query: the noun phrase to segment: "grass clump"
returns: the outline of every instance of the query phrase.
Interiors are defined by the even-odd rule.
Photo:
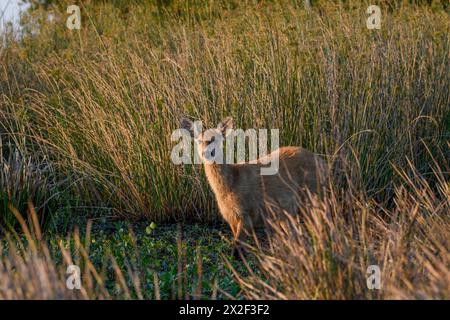
[[[34,7],[23,16],[21,36],[5,31],[0,49],[0,222],[2,233],[0,258],[0,298],[157,298],[241,298],[296,299],[449,298],[449,161],[450,157],[449,24],[447,2],[382,1],[382,30],[367,30],[366,25],[368,1],[312,1],[311,9],[305,9],[302,1],[92,1],[81,4],[82,26],[80,31],[66,29],[67,6],[73,4],[66,0]],[[218,230],[210,227],[219,219],[216,205],[200,166],[176,166],[170,161],[171,134],[183,116],[201,120],[207,128],[226,116],[233,116],[238,128],[280,129],[280,145],[297,145],[323,155],[336,170],[330,193],[304,207],[301,215],[284,225],[274,222],[275,232],[268,245],[253,248],[248,265],[233,260],[227,265],[229,246]],[[82,268],[84,290],[69,293],[65,284],[67,266],[74,262]],[[366,290],[366,268],[374,263],[382,269],[382,291]],[[186,227],[184,236],[165,222],[206,223],[206,228]],[[82,231],[74,231],[74,225],[83,225]]]
[[[448,13],[444,10],[430,9],[426,6],[402,5],[392,11],[384,10],[382,30],[372,31],[365,28],[366,4],[354,1],[351,6],[320,2],[309,11],[286,0],[257,6],[250,2],[226,6],[212,5],[210,15],[196,15],[199,4],[188,9],[161,12],[156,5],[130,5],[126,15],[116,6],[103,2],[82,7],[84,25],[80,31],[70,31],[64,26],[64,3],[50,7],[55,18],[51,21],[42,18],[49,12],[33,11],[28,18],[41,26],[37,35],[24,35],[21,45],[11,45],[3,55],[4,67],[0,81],[3,92],[1,113],[14,121],[15,129],[6,128],[4,135],[27,136],[26,144],[38,145],[61,174],[71,179],[76,193],[86,206],[104,206],[127,218],[145,217],[157,221],[191,218],[212,221],[217,218],[214,202],[199,167],[172,165],[169,154],[174,144],[170,139],[171,132],[179,126],[179,118],[183,115],[202,120],[207,126],[228,115],[234,116],[240,128],[279,128],[281,133],[281,145],[299,145],[330,157],[338,155],[345,158],[354,171],[353,182],[380,200],[392,198],[395,177],[392,165],[405,166],[407,157],[420,172],[428,172],[430,159],[419,141],[425,141],[432,151],[443,150],[448,156],[447,143],[449,135]]]
[[[450,257],[448,251],[450,236],[450,185],[448,181],[448,168],[435,167],[433,173],[439,183],[432,188],[424,177],[418,175],[413,179],[408,178],[405,169],[398,169],[397,173],[404,183],[395,187],[394,205],[390,207],[383,206],[356,189],[343,191],[332,187],[332,191],[320,199],[311,197],[309,204],[302,209],[302,215],[296,217],[286,213],[276,212],[276,218],[271,224],[274,230],[268,246],[251,248],[258,268],[248,268],[247,276],[235,271],[238,284],[242,287],[244,296],[250,299],[417,299],[448,299],[450,295]],[[371,290],[367,284],[373,272],[371,266],[379,267],[380,287]],[[280,222],[279,216],[287,216],[287,223]]]

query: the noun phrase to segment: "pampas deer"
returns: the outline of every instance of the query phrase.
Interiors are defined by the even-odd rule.
[[[307,150],[297,147],[282,147],[263,158],[248,163],[226,164],[219,164],[214,162],[214,147],[212,154],[210,146],[214,142],[220,148],[226,135],[234,127],[232,118],[228,117],[218,124],[217,128],[208,130],[195,136],[193,122],[187,119],[182,120],[181,126],[190,132],[191,136],[197,139],[199,156],[203,160],[206,177],[215,195],[221,215],[231,228],[234,237],[235,247],[244,240],[244,236],[256,228],[264,226],[268,215],[281,210],[291,213],[296,213],[301,203],[299,195],[305,194],[306,189],[313,193],[319,191],[321,179],[325,174],[325,162],[316,155]],[[273,175],[261,175],[259,170],[275,157],[278,157],[279,165],[278,172]]]

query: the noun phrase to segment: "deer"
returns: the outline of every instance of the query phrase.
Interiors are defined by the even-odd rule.
[[[267,227],[267,220],[274,211],[284,211],[290,214],[295,214],[299,210],[301,203],[299,195],[309,192],[314,194],[320,192],[321,185],[323,185],[327,170],[326,162],[319,156],[305,149],[295,146],[281,147],[269,154],[252,161],[240,163],[215,163],[215,149],[221,148],[226,137],[233,129],[233,120],[230,116],[220,122],[216,127],[199,133],[195,133],[194,122],[184,117],[181,122],[181,127],[189,132],[190,136],[196,140],[198,154],[203,164],[207,180],[215,196],[221,216],[230,226],[233,237],[233,256],[241,252],[241,244],[245,241],[245,237],[255,229]],[[274,159],[274,157],[278,157],[279,168],[277,174],[267,175],[260,175],[261,168]],[[215,148],[211,148],[211,144],[215,144]]]

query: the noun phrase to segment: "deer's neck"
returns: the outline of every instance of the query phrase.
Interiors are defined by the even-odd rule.
[[[228,164],[216,164],[204,164],[205,172],[207,178],[216,196],[221,196],[219,195],[227,194],[233,191],[233,185],[235,182],[235,176],[236,178],[235,169],[232,165]]]

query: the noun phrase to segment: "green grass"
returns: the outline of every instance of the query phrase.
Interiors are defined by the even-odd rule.
[[[89,259],[100,271],[107,256],[112,255],[121,270],[127,270],[127,264],[132,265],[134,270],[139,273],[143,293],[142,297],[146,299],[155,298],[153,273],[157,272],[162,299],[173,299],[178,298],[178,281],[182,278],[182,297],[192,299],[195,295],[195,291],[198,284],[197,255],[197,250],[201,250],[202,268],[202,285],[201,298],[207,299],[212,297],[214,283],[216,279],[218,288],[233,296],[237,296],[240,290],[239,286],[235,283],[231,273],[223,261],[223,255],[230,259],[231,245],[222,239],[231,237],[229,232],[209,226],[187,225],[183,226],[183,241],[182,245],[183,265],[183,270],[180,275],[177,266],[180,254],[177,247],[177,225],[169,225],[157,226],[153,229],[149,228],[150,224],[143,223],[130,225],[125,222],[116,222],[110,223],[99,221],[93,227],[90,238]],[[120,297],[121,291],[117,292],[116,281],[111,264],[106,272],[107,276],[106,288]],[[127,286],[133,287],[132,278],[127,278]],[[55,240],[51,242],[51,248],[57,251]],[[224,294],[217,292],[217,298],[224,298]]]
[[[110,221],[103,219],[87,223],[79,220],[76,227],[72,232],[61,235],[47,231],[43,239],[45,248],[49,252],[51,264],[61,273],[60,283],[65,284],[64,266],[70,264],[64,259],[65,250],[71,258],[70,263],[79,266],[82,271],[82,286],[86,286],[91,298],[100,297],[117,299],[212,299],[223,299],[229,297],[242,298],[241,289],[235,281],[229,267],[225,261],[227,260],[239,271],[246,273],[243,265],[230,256],[231,248],[230,241],[225,240],[231,236],[228,231],[219,226],[179,225],[173,224],[159,225],[148,223],[130,223],[123,221]],[[29,240],[19,235],[19,240],[1,240],[0,245],[3,249],[2,259],[8,259],[8,256],[17,254],[13,248],[24,248],[30,251]],[[81,293],[64,289],[63,293],[51,293],[50,298],[67,298]],[[22,284],[26,289],[26,285],[16,280],[15,286],[9,289],[19,291]],[[43,289],[42,296],[53,291]],[[7,289],[0,297],[7,298]],[[92,270],[96,271],[98,279],[94,276]],[[30,269],[39,268],[35,265],[31,265]],[[33,298],[39,298],[39,293]]]
[[[1,98],[2,140],[10,141],[25,154],[40,159],[44,157],[65,182],[75,199],[68,199],[84,207],[99,207],[128,218],[144,217],[157,221],[189,218],[204,221],[217,220],[217,209],[200,167],[176,166],[170,162],[171,132],[178,127],[181,116],[190,116],[211,126],[227,115],[235,117],[237,128],[280,128],[282,145],[299,145],[332,158],[336,156],[355,172],[352,181],[380,201],[390,200],[395,182],[392,165],[405,166],[407,156],[421,172],[429,171],[429,158],[420,140],[426,142],[432,151],[441,150],[448,156],[449,82],[448,61],[449,39],[448,13],[444,10],[425,6],[401,6],[390,13],[386,8],[381,31],[366,30],[366,5],[356,1],[351,7],[321,3],[312,12],[284,0],[257,6],[250,2],[223,8],[218,4],[192,6],[161,13],[155,5],[131,6],[126,15],[113,5],[101,4],[83,7],[83,28],[79,31],[70,31],[64,25],[64,4],[54,8],[55,22],[46,22],[38,9],[29,18],[42,24],[38,36],[25,36],[22,45],[12,45],[3,55],[4,65],[0,81],[3,94]]]
[[[48,248],[33,256],[32,243],[17,241],[19,249],[0,255],[6,265],[11,261],[27,266],[12,275],[0,267],[0,277],[17,288],[27,287],[27,280],[40,281],[29,271],[41,262],[49,275],[57,268],[59,277],[45,284],[50,296],[67,297],[59,239],[72,232],[77,224],[83,235],[87,219],[94,219],[89,256],[68,255],[101,270],[104,259],[110,259],[103,278],[93,280],[83,298],[140,297],[136,291],[124,292],[135,285],[127,267],[135,265],[143,289],[142,298],[156,298],[152,270],[156,271],[162,298],[179,297],[194,293],[197,243],[201,243],[201,259],[204,269],[203,299],[214,294],[210,283],[217,279],[219,287],[233,296],[251,298],[308,298],[449,297],[436,277],[448,277],[446,248],[449,186],[450,128],[449,62],[450,30],[448,6],[434,0],[432,5],[408,1],[382,2],[382,30],[366,30],[368,1],[313,1],[312,10],[304,10],[302,1],[171,1],[94,3],[82,5],[82,30],[72,32],[65,27],[67,1],[34,10],[23,17],[24,36],[19,40],[7,32],[0,51],[0,233],[4,235],[20,229],[13,208],[26,215],[29,201],[35,206]],[[232,275],[220,255],[229,253],[228,232],[213,227],[220,219],[214,198],[200,166],[174,166],[170,160],[171,134],[183,116],[202,121],[210,127],[226,116],[234,117],[237,128],[280,128],[280,145],[298,145],[322,155],[335,167],[335,193],[307,214],[316,213],[319,220],[295,223],[294,233],[283,238],[284,232],[274,236],[282,245],[279,251],[255,251],[256,274],[246,278],[248,270],[238,261],[234,267],[246,276]],[[365,264],[375,259],[390,272],[390,292],[377,295],[368,294],[361,283]],[[177,221],[186,224],[182,245],[187,260],[179,263],[179,248],[174,225]],[[180,278],[179,265],[186,266],[188,285]],[[132,246],[127,224],[133,226],[137,247]],[[45,297],[30,289],[27,297]],[[422,296],[410,290],[417,282]],[[319,233],[321,220],[329,232]],[[337,229],[342,237],[330,238]],[[55,16],[51,22],[47,19],[49,11]],[[218,298],[229,297],[219,291]]]

